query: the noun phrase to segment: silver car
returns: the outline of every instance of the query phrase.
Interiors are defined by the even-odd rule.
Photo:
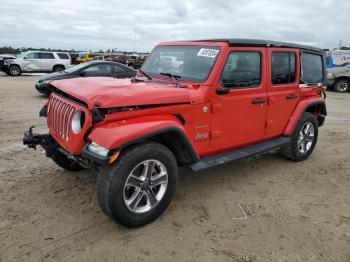
[[[333,88],[335,91],[340,92],[346,92],[350,90],[350,67],[349,65],[345,67],[340,67],[330,68],[326,71],[328,71],[327,76],[327,83],[328,87]]]
[[[4,61],[4,71],[8,74],[14,76],[18,76],[22,73],[26,73],[51,72],[56,72],[64,70],[71,65],[71,59],[69,53],[63,52],[36,51],[35,51],[27,51],[19,55],[14,59],[9,59]]]

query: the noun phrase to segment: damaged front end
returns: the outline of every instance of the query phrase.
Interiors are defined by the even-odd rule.
[[[36,150],[37,146],[41,146],[45,151],[46,156],[53,159],[59,155],[63,155],[65,157],[73,164],[77,164],[84,168],[91,168],[96,167],[99,163],[90,159],[78,156],[74,156],[65,150],[54,140],[50,134],[44,134],[34,133],[33,130],[34,126],[32,126],[24,134],[23,140],[23,144],[27,146]],[[100,159],[101,164],[108,160],[102,161],[105,159]]]

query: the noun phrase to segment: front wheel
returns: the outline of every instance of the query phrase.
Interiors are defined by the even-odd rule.
[[[9,70],[8,68],[8,73],[12,76],[20,76],[21,74],[21,70],[19,66],[17,65],[10,65]]]
[[[108,167],[100,172],[97,179],[96,186],[97,199],[100,206],[103,211],[107,216],[126,227],[139,227],[149,223],[159,217],[169,204],[175,193],[177,180],[177,164],[174,156],[170,150],[161,144],[152,142],[134,146],[124,151],[116,163]]]
[[[292,160],[297,161],[301,161],[307,159],[311,154],[315,147],[317,141],[318,135],[318,124],[317,120],[314,115],[306,111],[301,117],[292,135],[289,143],[285,145],[281,148],[281,154],[286,157]]]
[[[348,80],[344,79],[340,79],[336,81],[334,85],[334,90],[337,92],[346,92],[350,90],[350,82]]]

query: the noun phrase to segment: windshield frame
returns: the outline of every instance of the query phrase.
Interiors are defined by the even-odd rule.
[[[211,67],[208,71],[208,73],[206,77],[200,80],[196,79],[184,78],[182,77],[177,79],[178,81],[198,83],[203,83],[207,81],[209,79],[222,51],[222,46],[213,44],[211,45],[207,45],[199,43],[189,45],[185,45],[179,44],[173,43],[175,44],[165,45],[160,45],[156,46],[148,56],[146,61],[150,58],[157,48],[170,47],[184,47],[182,48],[191,47],[195,47],[208,49],[211,48],[215,49],[219,51],[216,56]],[[168,79],[170,78],[163,76],[165,75],[157,74],[144,70],[143,66],[144,67],[145,63],[142,64],[141,70],[145,71],[148,75],[152,76],[152,78],[157,78]],[[164,72],[167,73],[169,72]]]

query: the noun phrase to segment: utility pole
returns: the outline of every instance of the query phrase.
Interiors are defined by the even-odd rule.
[[[135,54],[135,48],[136,34],[136,27],[134,24],[134,32],[133,45],[133,51]]]
[[[339,45],[338,49],[340,50],[342,46],[342,40],[339,41]]]

